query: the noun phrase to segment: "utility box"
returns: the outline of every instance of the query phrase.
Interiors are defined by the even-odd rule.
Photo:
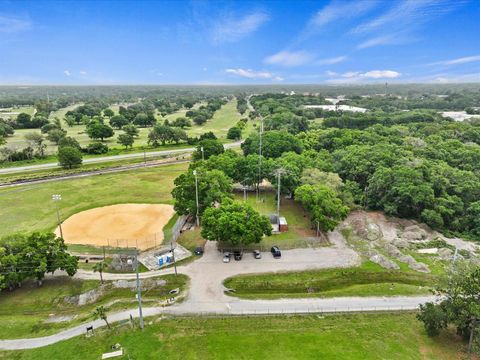
[[[288,231],[288,225],[285,217],[279,217],[278,226],[279,233],[280,232],[284,232]]]

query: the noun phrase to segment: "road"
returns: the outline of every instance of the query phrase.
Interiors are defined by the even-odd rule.
[[[335,231],[328,234],[333,246],[327,247],[287,250],[283,251],[282,259],[273,259],[269,253],[263,253],[262,259],[258,260],[246,253],[241,261],[222,262],[222,254],[218,252],[214,242],[207,242],[204,255],[199,259],[187,265],[178,267],[178,272],[190,276],[190,286],[185,301],[168,307],[148,307],[143,309],[144,317],[162,314],[182,315],[189,314],[221,314],[225,315],[262,314],[328,313],[341,312],[411,310],[417,309],[419,304],[435,300],[434,296],[411,297],[406,296],[386,297],[357,297],[257,300],[245,300],[225,295],[223,281],[230,276],[242,274],[302,270],[353,266],[359,264],[360,258],[357,253],[348,247],[340,233]],[[50,336],[28,339],[0,340],[0,349],[7,350],[29,349],[48,345],[84,334],[86,327],[91,325],[95,328],[106,326],[103,321],[95,320],[60,332]],[[138,310],[132,309],[107,315],[109,321],[113,322],[130,319],[130,315],[138,318]],[[134,279],[136,274],[121,274],[103,273],[104,280]],[[139,274],[141,278],[146,278],[173,273],[173,268],[166,269]],[[74,277],[82,279],[98,279],[98,274],[80,270]]]
[[[188,148],[156,151],[143,153],[143,152],[119,155],[107,156],[84,159],[82,164],[90,164],[95,163],[110,162],[119,160],[123,160],[141,158],[147,157],[171,155],[185,153],[189,153],[194,151],[195,149],[193,146]],[[24,166],[4,168],[0,168],[0,174],[8,174],[12,173],[21,172],[41,170],[50,169],[59,167],[58,163],[53,162],[51,163],[41,164]],[[242,141],[238,141],[232,143],[224,144],[225,149],[237,147],[242,143]]]

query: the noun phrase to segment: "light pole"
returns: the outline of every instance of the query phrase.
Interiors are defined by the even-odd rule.
[[[141,289],[140,285],[139,272],[138,253],[138,249],[135,249],[135,258],[136,278],[136,285],[138,306],[140,323],[140,328],[143,329],[144,327],[144,323],[142,305]]]
[[[202,145],[201,147],[200,150],[201,148],[202,157],[202,161],[204,161],[205,160],[204,155],[204,148]]]
[[[60,219],[58,203],[61,199],[61,195],[59,194],[54,194],[53,196],[52,194],[52,199],[54,202],[56,207],[57,219],[58,224],[60,232],[60,236],[63,240],[63,234],[62,227]]]
[[[198,186],[197,171],[195,170],[193,170],[193,174],[195,178],[195,183],[196,201],[196,222],[198,228],[199,226],[199,208],[198,191]]]

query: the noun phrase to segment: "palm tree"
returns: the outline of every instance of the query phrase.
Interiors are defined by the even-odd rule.
[[[110,329],[110,326],[107,319],[107,309],[103,306],[99,306],[101,307],[97,307],[93,314],[96,319],[101,319],[105,321],[108,328]]]
[[[103,261],[96,263],[93,267],[93,271],[95,272],[99,272],[101,281],[102,285],[103,283],[103,271],[107,269],[108,266],[107,265],[104,261]]]

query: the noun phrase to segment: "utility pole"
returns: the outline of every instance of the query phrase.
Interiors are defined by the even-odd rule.
[[[470,336],[469,340],[468,351],[469,355],[471,352],[474,336],[475,328],[477,324],[478,320],[476,319],[472,319],[471,324]]]
[[[204,155],[204,148],[205,147],[201,146],[202,160],[203,162],[205,160]]]
[[[138,249],[135,249],[135,259],[136,277],[137,297],[139,313],[140,324],[140,328],[143,329],[144,327],[144,322],[142,308],[141,290],[140,283],[139,275],[138,256]]]
[[[193,174],[195,178],[196,199],[196,222],[198,228],[199,226],[199,207],[198,190],[198,186],[197,171],[195,170],[193,170]]]
[[[175,259],[173,244],[173,241],[171,241],[171,250],[173,262],[175,274],[177,277],[178,273],[177,275],[177,269]]]
[[[60,219],[58,203],[61,199],[61,195],[59,194],[54,194],[53,196],[52,194],[52,199],[54,202],[56,207],[57,219],[58,224],[60,232],[60,236],[63,240],[63,232],[61,223]]]
[[[277,199],[277,216],[280,217],[280,197],[281,179],[281,173],[280,168],[278,172],[277,171],[278,181]]]
[[[263,118],[261,118],[260,132],[259,137],[259,171],[258,178],[257,197],[257,202],[259,201],[260,193],[260,185],[262,178],[261,179],[262,169],[262,138],[264,127],[263,122]]]

